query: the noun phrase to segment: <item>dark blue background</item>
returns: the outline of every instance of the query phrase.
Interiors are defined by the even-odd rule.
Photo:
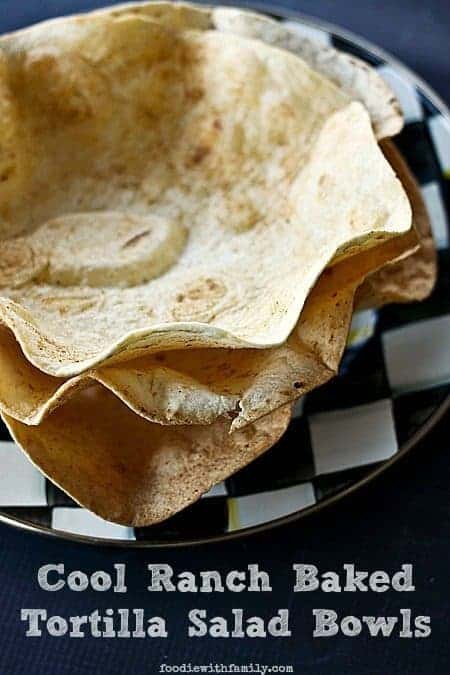
[[[94,548],[44,538],[0,526],[0,675],[122,675],[159,672],[159,663],[252,662],[295,665],[295,673],[322,675],[415,675],[450,672],[449,637],[450,558],[449,553],[450,515],[449,493],[450,475],[448,456],[450,423],[444,420],[410,455],[364,491],[316,517],[273,532],[235,542],[178,550],[156,551],[128,551]],[[291,7],[347,27],[384,47],[422,75],[449,102],[450,96],[448,49],[450,19],[448,2],[441,0],[353,1],[305,0],[299,3],[286,0],[279,6]],[[54,638],[26,639],[20,617],[20,607],[47,607],[49,614],[73,615],[89,613],[97,608],[145,607],[149,614],[166,616],[170,634],[166,640],[109,640]],[[237,569],[256,561],[271,574],[273,593],[193,595],[147,593],[145,569],[149,562],[168,562],[178,570]],[[292,562],[315,563],[322,570],[339,570],[344,563],[352,562],[362,569],[396,571],[402,563],[414,563],[416,593],[292,594]],[[425,640],[357,638],[312,639],[312,611],[314,607],[332,607],[340,614],[397,616],[401,607],[411,607],[414,614],[432,615],[432,636]],[[279,608],[290,608],[292,639],[186,639],[186,614],[193,607],[206,607],[213,614],[228,614],[232,607],[246,607],[250,614],[269,616]],[[63,561],[67,569],[110,570],[114,562],[128,563],[128,595],[68,592],[46,593],[38,588],[35,575],[40,564]],[[0,30],[10,30],[46,17],[104,4],[87,0],[0,0]]]

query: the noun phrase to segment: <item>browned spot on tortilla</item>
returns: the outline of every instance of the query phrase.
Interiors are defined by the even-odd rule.
[[[66,295],[56,296],[48,296],[46,299],[47,304],[61,315],[69,314],[76,314],[85,312],[101,305],[103,297],[99,296],[81,293],[70,293]]]
[[[138,233],[125,242],[122,246],[123,249],[131,246],[135,244],[141,239],[150,234],[151,231],[148,229]]]
[[[211,278],[206,278],[201,280],[197,283],[192,286],[187,292],[187,297],[192,300],[196,300],[211,294],[220,295],[224,292],[225,288],[224,284],[215,279]]]
[[[198,145],[187,159],[186,164],[187,167],[196,165],[200,164],[207,155],[211,152],[211,147],[204,145]]]
[[[185,91],[185,95],[187,99],[191,101],[196,102],[200,101],[203,97],[204,96],[204,92],[202,88],[198,87],[193,87],[191,88],[187,88]]]
[[[9,166],[4,169],[4,170],[0,175],[0,182],[5,182],[14,174],[15,170],[15,166]]]
[[[4,241],[0,245],[0,286],[10,286],[14,288],[18,287],[30,281],[37,275],[44,265],[44,260],[25,238],[18,237]]]
[[[176,295],[176,300],[178,304],[173,311],[173,315],[176,320],[195,320],[207,322],[214,313],[216,309],[216,303],[227,293],[227,287],[221,280],[210,277],[202,277],[192,282]]]

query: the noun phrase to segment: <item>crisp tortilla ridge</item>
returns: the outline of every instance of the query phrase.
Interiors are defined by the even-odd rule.
[[[239,428],[283,404],[287,403],[328,380],[335,374],[344,348],[353,310],[354,293],[368,272],[402,255],[416,246],[415,236],[412,232],[369,251],[345,260],[326,270],[310,295],[295,329],[285,345],[270,350],[175,350],[103,367],[67,380],[50,376],[38,370],[26,360],[12,334],[4,328],[0,333],[0,405],[4,411],[30,425],[39,425],[54,408],[94,381],[109,389],[137,414],[159,424],[208,424],[227,413],[232,419],[232,429]]]

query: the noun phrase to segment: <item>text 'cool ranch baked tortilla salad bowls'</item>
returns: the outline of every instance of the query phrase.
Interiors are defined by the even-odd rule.
[[[378,74],[363,62],[327,46],[317,46],[269,18],[240,9],[172,3],[123,4],[91,13],[48,21],[0,38],[0,412],[11,434],[33,463],[77,502],[108,521],[135,526],[151,525],[170,517],[273,446],[289,426],[293,402],[337,374],[354,309],[421,300],[431,292],[435,276],[435,254],[428,220],[415,182],[389,138],[400,131],[403,121],[396,99]]]

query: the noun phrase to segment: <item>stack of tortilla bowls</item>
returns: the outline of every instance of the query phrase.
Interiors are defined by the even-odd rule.
[[[46,22],[0,39],[0,398],[1,414],[17,443],[43,472],[81,504],[110,521],[144,526],[168,518],[273,445],[289,423],[292,402],[337,373],[354,308],[425,298],[434,283],[434,253],[426,216],[415,186],[403,162],[386,140],[382,151],[377,141],[399,132],[402,122],[395,99],[376,73],[353,57],[311,44],[285,27],[258,15],[230,8],[207,9],[172,3],[144,3]]]

